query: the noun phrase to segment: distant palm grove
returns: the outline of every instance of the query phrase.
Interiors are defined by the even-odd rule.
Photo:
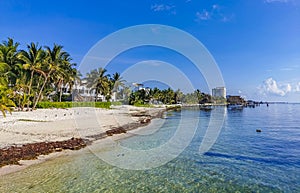
[[[76,81],[80,82],[80,75],[76,68],[75,69],[76,64],[72,63],[72,59],[69,53],[63,50],[63,46],[54,44],[53,47],[45,46],[41,46],[37,43],[29,43],[26,50],[18,50],[19,44],[9,37],[7,41],[3,41],[0,45],[0,109],[5,117],[5,111],[11,111],[13,106],[22,110],[25,108],[31,108],[35,109],[39,101],[62,101],[63,88],[67,85],[71,90]],[[118,80],[121,78],[119,73],[115,73],[111,79],[109,75],[105,74],[107,70],[100,68],[98,70],[94,70],[87,74],[87,87],[95,89],[96,93],[104,95],[107,100],[109,100],[112,89],[116,86],[121,86],[123,82]]]
[[[75,95],[80,99],[80,93],[76,92],[72,87],[77,83],[83,85],[94,92],[94,96],[88,101],[97,101],[101,98],[97,96],[102,96],[102,100],[110,101],[114,94],[115,99],[126,104],[141,105],[152,103],[157,104],[193,103],[206,102],[212,102],[212,97],[197,90],[193,93],[187,94],[183,94],[180,90],[174,91],[170,89],[161,90],[157,88],[151,89],[144,88],[137,89],[133,92],[124,84],[125,80],[124,81],[118,72],[111,75],[107,73],[106,69],[100,68],[93,70],[86,74],[85,78],[81,79],[79,71],[75,68],[76,64],[72,63],[72,59],[69,53],[65,51],[61,45],[54,44],[53,47],[45,46],[41,46],[37,43],[31,43],[27,45],[27,49],[23,50],[19,49],[19,44],[9,37],[8,40],[4,41],[0,44],[0,110],[4,116],[6,111],[11,112],[12,108],[14,107],[20,110],[32,108],[35,109],[40,101],[54,101],[59,102],[63,101],[68,97],[72,99]],[[70,92],[68,96],[63,95],[63,90],[67,87]]]

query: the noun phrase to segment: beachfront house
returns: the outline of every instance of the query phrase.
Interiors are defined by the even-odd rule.
[[[86,80],[82,80],[81,82],[76,82],[70,90],[70,86],[68,84],[64,85],[63,84],[62,93],[63,95],[68,96],[69,94],[69,100],[78,101],[96,101],[94,100],[101,101],[106,101],[105,96],[100,94],[99,93],[96,97],[96,93],[95,89],[94,89],[87,87],[86,82]],[[117,101],[116,96],[116,92],[113,92],[110,101]]]

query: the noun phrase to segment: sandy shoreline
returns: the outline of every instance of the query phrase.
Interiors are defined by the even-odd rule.
[[[40,109],[30,112],[13,112],[12,115],[7,115],[6,118],[0,117],[0,149],[4,149],[13,146],[21,146],[25,144],[29,144],[45,142],[51,142],[69,140],[72,138],[79,138],[91,141],[99,141],[105,143],[105,138],[110,131],[114,131],[119,129],[123,129],[127,131],[137,128],[141,126],[145,126],[149,123],[151,119],[161,117],[166,108],[148,108],[128,106],[116,106],[111,109],[80,108],[64,109]],[[61,152],[56,152],[46,155],[41,155],[35,160],[21,160],[19,165],[7,165],[0,168],[0,176],[19,171],[31,165],[43,162],[50,159],[54,159],[57,157],[71,154],[78,151],[65,150]],[[123,137],[127,137],[131,135],[130,133],[126,134],[113,135],[113,139],[119,139]]]

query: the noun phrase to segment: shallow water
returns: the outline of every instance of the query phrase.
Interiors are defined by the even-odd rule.
[[[222,109],[226,114],[225,120],[220,134],[216,142],[206,154],[199,154],[199,148],[207,127],[212,112],[206,112],[192,109],[169,113],[162,127],[151,135],[139,135],[121,140],[117,144],[132,149],[145,150],[160,146],[165,143],[174,135],[181,118],[192,117],[199,120],[198,128],[191,143],[178,157],[164,165],[147,170],[127,170],[112,166],[101,160],[87,148],[74,155],[62,157],[33,166],[19,172],[0,177],[0,192],[237,192],[300,192],[300,105],[281,105],[262,106],[255,108],[246,108],[242,110],[234,111]],[[110,148],[99,147],[95,144],[92,148],[94,152],[101,151],[109,152]],[[256,129],[261,129],[262,133],[256,133]],[[220,111],[221,107],[212,111]]]

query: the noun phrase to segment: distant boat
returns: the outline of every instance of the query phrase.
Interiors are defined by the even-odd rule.
[[[228,106],[227,104],[227,109],[232,110],[242,110],[244,106],[240,104],[229,104]]]

